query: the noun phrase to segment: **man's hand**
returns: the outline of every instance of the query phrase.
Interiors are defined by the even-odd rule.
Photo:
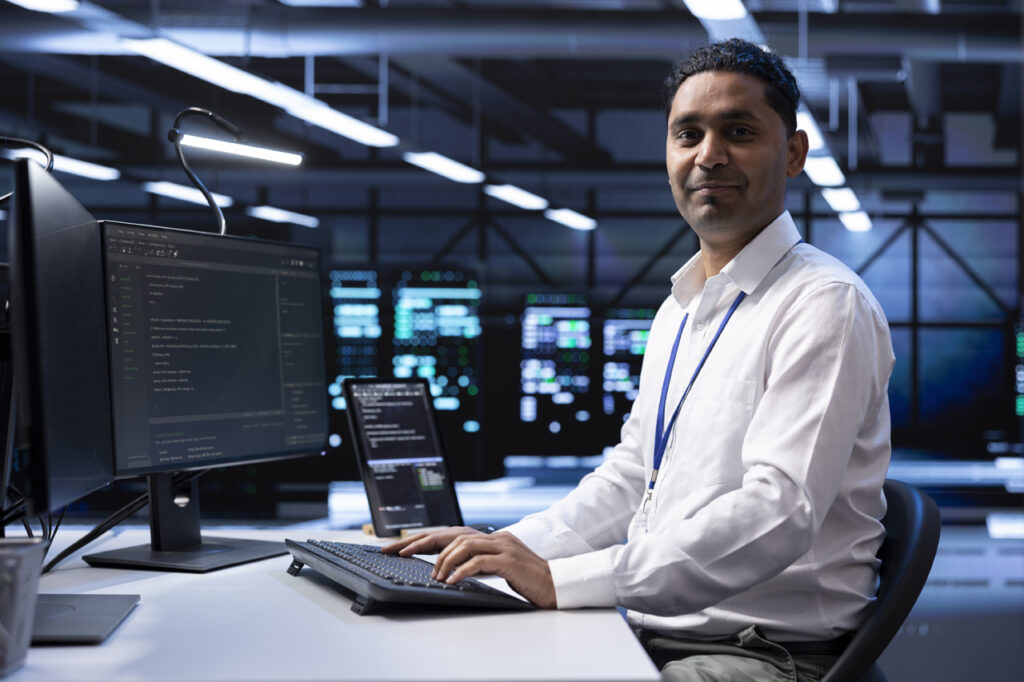
[[[482,532],[466,526],[453,526],[444,529],[418,533],[382,547],[381,552],[389,554],[398,554],[406,557],[415,554],[435,554],[442,551],[456,538],[462,535],[484,535]]]
[[[420,533],[382,547],[382,552],[403,555],[440,553],[432,574],[433,579],[444,580],[450,584],[479,573],[495,574],[505,579],[514,590],[541,608],[557,608],[555,591],[548,563],[510,533],[499,532],[489,536],[470,527],[458,526],[430,532]]]
[[[480,573],[499,575],[518,593],[539,607],[553,609],[557,607],[555,590],[548,563],[510,533],[499,532],[491,535],[462,533],[451,538],[436,561],[432,576],[436,579],[452,584],[464,578]]]

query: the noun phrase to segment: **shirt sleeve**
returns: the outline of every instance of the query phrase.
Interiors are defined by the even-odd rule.
[[[721,602],[777,575],[808,551],[840,488],[862,426],[887,408],[886,387],[893,360],[887,327],[876,308],[849,282],[822,285],[782,308],[767,347],[765,389],[748,426],[740,453],[745,473],[739,486],[715,495],[695,513],[631,539],[629,543],[558,558],[550,562],[560,608],[621,605],[647,613],[665,615],[694,612]]]
[[[547,560],[583,554],[625,541],[629,523],[640,501],[645,484],[638,420],[631,416],[623,426],[620,442],[597,469],[583,478],[577,487],[564,498],[542,512],[530,515],[503,530],[516,536],[535,552]],[[642,397],[638,397],[631,414],[643,408]]]

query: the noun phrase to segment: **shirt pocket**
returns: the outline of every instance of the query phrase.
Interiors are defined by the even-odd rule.
[[[699,375],[693,386],[680,415],[682,420],[673,449],[677,458],[677,465],[686,472],[688,478],[709,485],[740,481],[743,477],[742,450],[743,442],[754,412],[756,393],[755,381]]]

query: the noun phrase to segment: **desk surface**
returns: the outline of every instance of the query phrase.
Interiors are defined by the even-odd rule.
[[[205,574],[191,574],[90,568],[77,557],[41,579],[40,592],[141,594],[141,602],[109,639],[100,646],[30,648],[25,666],[7,678],[13,682],[40,680],[95,681],[135,680],[280,682],[287,680],[399,681],[458,681],[581,680],[622,682],[660,679],[658,673],[616,610],[454,613],[358,616],[350,610],[351,600],[334,588],[333,584],[306,567],[298,577],[287,575],[288,555]],[[365,536],[353,531],[265,530],[229,530],[209,534],[281,540],[287,537],[365,541]],[[130,529],[102,538],[89,552],[148,542],[148,530]],[[52,553],[78,535],[62,531]]]

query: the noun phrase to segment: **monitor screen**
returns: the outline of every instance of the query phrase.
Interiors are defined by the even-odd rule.
[[[483,295],[476,278],[464,271],[439,270],[407,270],[400,273],[392,290],[393,308],[393,354],[390,368],[381,373],[399,378],[422,377],[430,384],[430,393],[450,450],[452,467],[459,477],[478,477],[480,470],[480,348],[481,325],[480,308]]]
[[[461,525],[462,521],[433,409],[429,387],[425,379],[348,379],[344,383],[349,419],[376,534],[380,536],[396,535],[402,529],[442,525]]]
[[[520,430],[528,442],[534,439],[545,444],[538,450],[544,454],[594,454],[591,419],[594,415],[596,402],[590,379],[592,344],[591,309],[585,294],[538,293],[527,295],[522,315],[519,405]]]
[[[107,315],[116,470],[117,476],[200,468],[317,452],[324,445],[327,429],[318,251],[306,247],[107,221],[103,223]]]
[[[623,423],[628,419],[633,402],[637,396],[643,359],[651,326],[656,311],[652,308],[614,308],[606,311],[603,323],[602,413],[611,419],[603,420],[613,431],[607,435],[613,443]]]

